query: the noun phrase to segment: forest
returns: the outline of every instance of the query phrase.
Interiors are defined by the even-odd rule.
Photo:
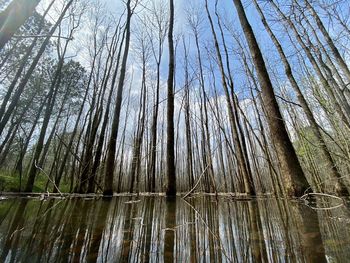
[[[164,192],[168,195],[189,192],[286,195],[300,196],[307,192],[332,193],[338,195],[349,195],[350,125],[350,72],[347,62],[349,56],[348,43],[350,34],[348,16],[349,6],[347,1],[281,1],[193,1],[183,2],[148,0],[111,1],[65,0],[2,1],[0,29],[0,152],[1,190],[7,192],[102,193],[107,196],[116,193],[155,193]]]
[[[350,1],[345,0],[93,0],[0,0],[0,262],[347,262],[350,256],[350,49]]]

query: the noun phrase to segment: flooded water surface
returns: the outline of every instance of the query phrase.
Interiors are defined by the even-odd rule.
[[[206,196],[189,198],[186,202],[182,198],[170,199],[163,197],[115,197],[109,200],[76,198],[39,200],[35,199],[12,198],[0,201],[0,262],[349,262],[350,256],[350,220],[348,207],[343,206],[330,210],[313,209],[300,201],[269,198],[246,200],[223,197],[218,198]]]

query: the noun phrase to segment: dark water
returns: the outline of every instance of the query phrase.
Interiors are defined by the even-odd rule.
[[[57,199],[43,200],[14,198],[0,201],[0,262],[328,262],[350,262],[350,220],[348,207],[344,206],[330,210],[315,210],[295,200],[257,199],[247,201],[221,197],[218,201],[213,197],[203,197],[190,198],[187,203],[180,198],[168,200],[164,197],[116,197],[111,200]]]

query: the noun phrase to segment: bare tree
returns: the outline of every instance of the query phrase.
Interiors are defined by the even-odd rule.
[[[288,134],[280,111],[269,75],[267,71],[263,57],[250,24],[247,19],[243,6],[240,0],[233,0],[235,6],[238,14],[239,20],[246,38],[253,60],[256,69],[262,92],[262,98],[267,114],[267,118],[272,138],[276,148],[281,168],[287,194],[294,196],[301,196],[309,186],[302,169]]]
[[[174,19],[174,0],[169,0],[169,26],[168,35],[169,57],[169,61],[167,86],[167,140],[166,157],[167,163],[166,172],[168,181],[167,186],[166,192],[167,196],[172,196],[176,195],[176,176],[175,159],[174,146],[175,148],[174,139],[174,74],[175,68],[174,45],[173,37]]]

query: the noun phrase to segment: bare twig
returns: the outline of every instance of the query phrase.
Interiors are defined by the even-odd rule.
[[[23,38],[21,39],[28,38],[45,38],[49,36],[47,35],[14,35],[13,38]],[[68,40],[73,40],[73,37],[69,37],[57,36],[54,35],[49,37],[54,38],[60,38]]]
[[[55,134],[57,137],[62,143],[70,152],[79,163],[82,163],[79,157],[80,156],[78,156],[74,153],[70,147],[68,147],[68,146],[60,136],[56,133]]]
[[[35,163],[35,167],[41,171],[46,177],[47,175],[48,180],[52,183],[57,190],[61,196],[63,196],[62,192],[61,192],[55,183],[50,177],[42,168],[37,165],[37,160],[35,160],[34,165]]]
[[[276,97],[287,103],[300,107],[303,107],[301,105],[292,101],[286,99],[279,95],[275,95]]]
[[[301,200],[305,200],[307,197],[311,195],[316,196],[323,196],[337,199],[342,201],[342,199],[340,197],[333,195],[322,193],[307,193],[300,197]]]
[[[226,257],[229,262],[234,262],[228,257],[227,253],[222,245],[222,242],[220,236],[216,235],[205,221],[199,212],[188,202],[184,199],[183,200],[187,205],[191,207],[197,216],[197,218],[199,218],[208,230],[211,235],[216,239],[217,239],[219,243],[219,247],[221,251],[222,251],[224,256]]]
[[[337,180],[348,177],[348,175],[342,175],[344,176],[339,176],[341,177],[327,179],[316,184],[316,186],[319,186],[326,183],[327,182],[331,180]],[[309,187],[304,191],[304,195],[301,197],[299,198],[301,198],[306,195],[307,195],[307,193],[310,189],[311,191],[311,186]],[[338,196],[337,198],[339,198]]]
[[[183,196],[183,200],[184,199],[187,197],[195,190],[204,174],[205,174],[206,170],[209,168],[209,164],[208,164],[203,171],[199,177],[196,183],[193,187],[188,193]]]
[[[209,163],[204,169],[198,179],[196,183],[191,190],[182,197],[182,198],[186,198],[187,197],[195,190],[204,174],[205,174],[206,171],[209,167],[211,163]],[[219,145],[220,144],[223,142],[221,140],[218,144],[218,145],[216,145],[215,149],[213,149],[211,154],[212,156],[217,149]],[[215,186],[215,191],[217,197],[217,190]],[[213,180],[214,180],[214,178],[210,178]],[[214,182],[213,183],[214,185]]]
[[[339,200],[341,203],[335,205],[330,207],[315,207],[310,205],[306,203],[304,204],[307,206],[311,208],[311,209],[318,210],[330,210],[338,208],[343,206],[344,204],[344,203],[343,199],[337,196],[329,194],[321,193],[307,193],[300,197],[300,199],[305,201],[307,197],[312,196],[320,196],[327,197]]]

